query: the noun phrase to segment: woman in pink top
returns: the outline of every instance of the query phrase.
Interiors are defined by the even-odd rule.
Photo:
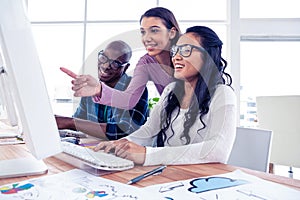
[[[173,67],[170,55],[170,49],[177,41],[181,33],[176,19],[171,11],[162,7],[155,7],[145,12],[140,19],[140,30],[143,43],[147,51],[147,54],[140,58],[134,72],[133,77],[129,85],[125,91],[119,91],[105,85],[104,83],[100,82],[89,75],[80,75],[78,76],[69,70],[62,68],[60,69],[75,79],[72,81],[74,93],[74,96],[93,96],[93,100],[97,103],[103,104],[124,109],[132,109],[136,104],[143,92],[148,81],[153,81],[160,95],[167,84],[173,81]]]

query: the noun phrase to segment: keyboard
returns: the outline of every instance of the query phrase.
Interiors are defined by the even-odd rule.
[[[129,169],[134,167],[134,165],[133,161],[121,158],[116,156],[112,154],[106,153],[103,151],[98,151],[96,152],[89,148],[78,145],[68,142],[61,142],[63,152],[62,155],[58,156],[58,158],[79,168],[82,169],[90,171],[92,174],[96,174],[99,175],[96,170],[116,171],[120,171]]]

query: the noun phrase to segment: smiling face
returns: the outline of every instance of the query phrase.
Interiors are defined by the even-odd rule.
[[[113,87],[123,74],[126,70],[129,64],[121,66],[117,68],[112,68],[110,62],[107,62],[103,64],[98,61],[98,76],[99,80],[103,82],[112,87]],[[103,53],[108,59],[117,61],[119,63],[125,63],[129,61],[124,58],[126,57],[121,55],[124,54],[118,50],[115,50],[111,48],[107,48]]]
[[[179,49],[172,59],[175,71],[174,73],[174,77],[178,79],[184,80],[191,83],[196,83],[198,79],[199,75],[199,72],[201,68],[204,63],[202,52],[197,47],[198,47],[202,48],[199,43],[199,37],[197,37],[191,33],[188,33],[181,36],[175,46],[179,46]],[[186,50],[191,50],[190,55],[191,56],[185,57],[180,54],[180,49],[181,47],[183,51]],[[193,48],[182,48],[188,46]]]
[[[142,41],[147,51],[150,56],[155,56],[159,54],[164,50],[169,50],[169,49],[171,45],[171,39],[173,39],[174,38],[176,33],[175,28],[168,30],[164,24],[161,18],[155,17],[144,17],[141,21],[141,25],[140,30],[142,37]]]

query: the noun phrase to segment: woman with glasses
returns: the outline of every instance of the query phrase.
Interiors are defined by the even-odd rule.
[[[108,152],[113,150],[117,156],[132,160],[137,164],[149,165],[172,164],[189,164],[213,162],[219,162],[226,163],[230,153],[235,138],[236,122],[236,100],[235,95],[231,86],[232,80],[230,75],[224,71],[228,63],[221,56],[222,42],[214,31],[207,27],[201,26],[196,26],[187,29],[186,33],[180,37],[176,45],[172,47],[171,52],[172,60],[174,67],[174,75],[176,81],[168,85],[165,89],[158,104],[154,108],[153,113],[147,121],[141,128],[125,138],[112,142],[103,142],[98,144],[95,148],[95,150],[103,149]]]
[[[171,62],[170,51],[171,46],[176,43],[180,34],[180,30],[176,19],[171,11],[162,7],[155,7],[145,12],[140,19],[140,30],[143,43],[147,51],[147,54],[140,58],[134,71],[133,77],[129,85],[125,91],[119,91],[109,87],[101,82],[100,83],[91,76],[87,75],[83,75],[77,76],[72,72],[64,68],[61,70],[74,78],[72,89],[75,91],[74,96],[93,96],[94,101],[97,103],[103,104],[124,109],[130,109],[134,107],[140,98],[145,88],[148,81],[153,81],[160,95],[167,84],[171,83],[174,80],[173,75],[174,69]]]

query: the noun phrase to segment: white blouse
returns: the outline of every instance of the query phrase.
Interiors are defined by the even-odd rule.
[[[218,86],[211,100],[208,113],[203,118],[203,120],[206,125],[206,129],[198,130],[204,126],[200,121],[198,116],[194,124],[190,127],[189,134],[191,139],[190,144],[186,145],[185,138],[180,138],[184,128],[183,126],[185,119],[185,113],[189,110],[185,109],[180,109],[179,114],[175,120],[175,118],[178,112],[174,110],[172,117],[171,124],[166,132],[167,138],[163,147],[152,147],[156,142],[156,138],[155,136],[160,130],[161,109],[163,109],[163,104],[166,104],[165,98],[176,84],[171,82],[165,89],[161,97],[161,101],[154,107],[148,120],[142,127],[130,135],[125,138],[129,140],[141,145],[146,146],[146,156],[144,165],[158,165],[163,164],[167,165],[184,164],[191,164],[217,162],[226,163],[230,154],[235,139],[236,127],[236,97],[234,92],[229,86],[223,85]],[[174,136],[170,127],[174,130]]]

